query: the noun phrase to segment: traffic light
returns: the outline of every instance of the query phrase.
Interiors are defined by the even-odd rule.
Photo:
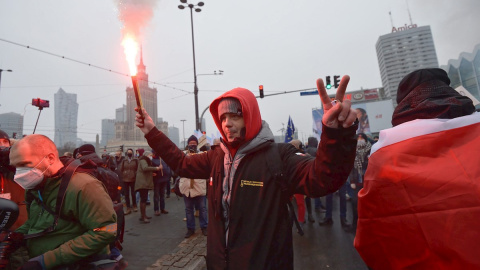
[[[259,85],[259,88],[260,98],[264,98],[264,96],[263,85]]]
[[[326,76],[326,89],[331,89],[332,85],[331,84],[330,76]]]
[[[123,154],[124,149],[124,145],[121,145],[120,148],[120,150]]]
[[[339,75],[335,75],[334,78],[334,87],[337,88],[338,88],[340,80],[339,78],[341,77]]]

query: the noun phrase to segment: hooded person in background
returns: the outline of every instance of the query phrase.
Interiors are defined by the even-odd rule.
[[[293,269],[292,221],[288,213],[287,202],[295,192],[316,196],[322,196],[335,191],[344,184],[353,165],[356,144],[355,135],[358,125],[354,122],[357,114],[352,110],[350,101],[343,99],[349,79],[346,75],[342,80],[336,94],[336,101],[332,102],[321,79],[317,80],[317,85],[324,109],[323,128],[319,150],[315,157],[297,155],[297,150],[292,144],[276,144],[272,133],[267,123],[262,120],[257,102],[253,93],[243,88],[236,88],[223,94],[211,103],[210,108],[214,121],[222,136],[220,147],[194,155],[186,155],[164,134],[156,128],[153,121],[143,108],[142,115],[137,113],[137,125],[145,134],[149,145],[158,152],[168,165],[182,177],[208,179],[208,206],[207,269]]]
[[[414,71],[403,78],[399,85],[397,97],[398,104],[392,116],[393,128],[381,131],[378,142],[373,145],[364,181],[364,188],[359,192],[358,225],[354,245],[367,265],[373,269],[480,269],[480,256],[478,256],[480,233],[480,168],[479,164],[480,148],[480,113],[476,113],[472,101],[449,86],[450,82],[445,70],[433,68]]]

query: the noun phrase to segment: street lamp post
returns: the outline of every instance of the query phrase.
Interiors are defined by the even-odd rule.
[[[186,146],[185,143],[185,137],[184,126],[184,122],[187,120],[183,119],[181,120],[179,120],[183,122],[183,138],[184,150]]]
[[[201,7],[205,4],[202,2],[198,2],[195,6],[194,4],[182,5],[187,3],[187,0],[179,0],[182,4],[177,7],[180,9],[185,9],[183,8],[188,7],[190,8],[191,17],[191,21],[192,43],[193,55],[194,77],[194,95],[195,105],[196,129],[199,130],[201,129],[201,125],[199,120],[198,103],[198,91],[197,80],[196,69],[195,52],[194,37],[193,16],[193,8],[196,7],[195,10],[197,12],[201,12],[200,6]]]
[[[1,89],[1,75],[3,71],[9,72],[13,72],[12,71],[11,69],[6,70],[0,69],[0,91]],[[1,107],[1,103],[0,105]]]

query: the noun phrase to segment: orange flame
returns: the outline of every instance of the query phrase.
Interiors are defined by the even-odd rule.
[[[136,57],[138,53],[139,49],[139,45],[138,43],[132,35],[131,35],[126,34],[122,42],[122,46],[124,47],[124,52],[126,56],[126,58],[130,71],[131,76],[135,76],[137,73]]]

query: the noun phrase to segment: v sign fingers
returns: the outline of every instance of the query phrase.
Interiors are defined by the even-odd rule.
[[[344,96],[350,79],[349,75],[344,75],[341,80],[338,88],[336,94],[336,100],[341,101],[341,103],[344,99]]]

